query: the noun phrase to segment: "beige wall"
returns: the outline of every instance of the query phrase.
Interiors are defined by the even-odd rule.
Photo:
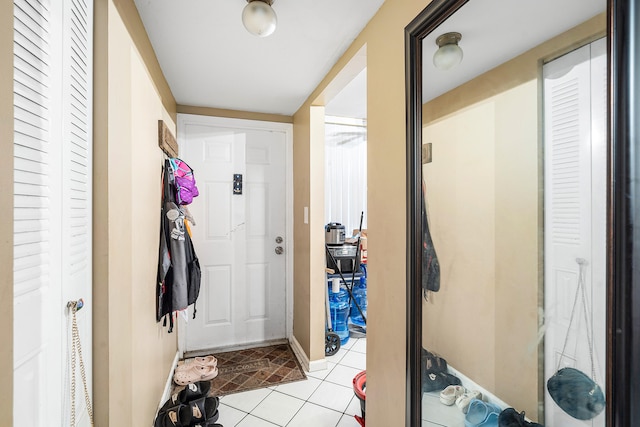
[[[426,348],[441,353],[453,366],[508,403],[535,419],[538,412],[539,393],[543,386],[539,371],[538,314],[542,284],[540,265],[542,246],[540,227],[542,216],[539,113],[539,83],[540,63],[602,35],[605,28],[605,16],[599,16],[545,43],[424,105],[424,141],[433,143],[433,162],[424,167],[431,230],[441,267],[441,289],[423,304],[423,338]]]
[[[94,330],[94,405],[97,425],[149,425],[152,421],[177,349],[176,333],[168,334],[155,319],[155,287],[159,231],[160,181],[163,156],[157,145],[157,122],[164,119],[175,134],[175,100],[173,109],[167,109],[155,80],[151,75],[134,40],[133,32],[125,24],[116,5],[110,1],[96,2],[96,22],[94,172],[94,295],[95,305]],[[128,22],[137,22],[129,15]]]
[[[324,194],[312,191],[312,178],[317,171],[309,171],[309,157],[314,149],[321,149],[313,144],[310,109],[314,103],[321,103],[331,82],[366,43],[367,49],[368,174],[368,258],[370,278],[368,282],[367,379],[367,421],[371,427],[405,425],[405,319],[406,289],[405,188],[406,177],[405,161],[404,27],[427,5],[429,1],[401,0],[387,0],[369,23],[308,99],[294,115],[294,206],[296,254],[295,267],[296,307],[299,303],[297,295],[312,295],[323,290],[324,271],[322,262],[317,261],[309,246],[322,248],[322,218],[310,219],[309,227],[298,224],[304,206],[323,205]],[[311,324],[304,324],[305,316],[312,308],[298,308],[294,312],[294,334],[312,360],[317,356],[310,346],[321,345],[324,336],[324,318],[311,316]],[[321,306],[323,298],[309,298],[310,303]]]
[[[541,243],[538,239],[539,212],[538,199],[538,177],[537,82],[530,81],[433,123],[424,128],[424,141],[433,143],[433,162],[424,167],[430,225],[441,268],[441,290],[431,294],[423,306],[424,347],[442,354],[452,366],[511,405],[535,418],[538,408],[537,318],[538,310],[538,254]]]
[[[13,323],[13,170],[13,2],[6,1],[0,3],[0,153],[0,168],[3,172],[0,176],[0,206],[4,207],[4,214],[0,226],[0,281],[0,340],[3,344],[0,348],[0,382],[5,390],[13,390]],[[0,400],[0,412],[4,420],[13,420],[13,396],[11,392],[5,392]]]

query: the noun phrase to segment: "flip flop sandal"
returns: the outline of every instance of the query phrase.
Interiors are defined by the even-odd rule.
[[[176,371],[174,375],[174,382],[179,385],[186,385],[194,383],[198,381],[208,381],[214,378],[218,375],[218,368],[211,366],[204,366],[192,365],[190,368],[184,369],[180,371]]]
[[[189,427],[190,412],[190,408],[183,404],[179,404],[176,406],[168,408],[165,412],[159,413],[154,424],[154,427]]]
[[[188,425],[192,426],[199,423],[204,423],[205,425],[211,420],[215,422],[219,416],[218,408],[219,404],[219,397],[202,397],[204,398],[197,399],[190,402],[185,405],[189,410],[186,417],[189,419]]]
[[[194,365],[201,366],[210,366],[217,367],[217,359],[212,355],[201,357],[197,357],[190,359],[185,359],[183,363],[176,366],[176,371],[184,370],[190,368]]]
[[[222,427],[222,425],[216,423],[219,418],[219,410],[216,410],[212,417],[208,419],[204,422],[200,422],[196,424],[195,424],[191,427]]]
[[[164,412],[169,408],[177,405],[180,403],[184,404],[190,401],[198,398],[205,397],[208,395],[211,385],[210,381],[199,381],[188,385],[182,390],[174,394],[164,403],[159,412]]]

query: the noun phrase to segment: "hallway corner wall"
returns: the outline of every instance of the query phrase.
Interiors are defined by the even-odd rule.
[[[307,245],[314,244],[313,233],[322,231],[301,224],[303,207],[324,199],[324,194],[312,193],[310,181],[313,174],[308,162],[317,160],[310,156],[314,149],[310,126],[310,109],[315,102],[322,99],[325,91],[335,77],[361,49],[366,43],[367,49],[367,69],[368,179],[368,272],[367,377],[367,419],[372,427],[405,425],[406,365],[406,237],[406,161],[404,39],[404,28],[430,1],[395,0],[385,2],[379,10],[294,116],[294,173],[296,184],[294,190],[295,208],[296,252],[295,267],[296,305],[300,294],[307,296],[316,291],[315,284],[324,277],[324,266],[315,262],[314,254]],[[311,348],[310,340],[323,340],[324,323],[304,325],[309,331],[297,329],[300,323],[294,323],[295,336],[301,344]],[[322,300],[314,300],[313,304],[322,309]]]
[[[0,341],[5,344],[0,347],[0,382],[5,390],[13,390],[13,243],[13,130],[13,22],[13,2],[6,1],[0,4],[0,147],[3,154],[0,158],[0,166],[4,172],[0,175],[0,202],[4,209],[3,219],[0,223],[0,270],[2,274],[0,280],[0,321],[2,325],[0,332]],[[0,412],[5,420],[13,420],[13,393],[4,393],[0,403]]]
[[[175,135],[175,102],[162,75],[153,66],[157,61],[149,43],[143,43],[146,36],[133,1],[102,0],[95,3],[95,29],[94,196],[94,400],[96,425],[151,425],[177,350],[177,331],[170,334],[155,319],[155,292],[160,220],[162,153],[157,144],[158,120],[164,120]]]

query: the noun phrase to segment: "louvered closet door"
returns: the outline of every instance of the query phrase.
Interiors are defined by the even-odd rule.
[[[63,121],[62,137],[60,144],[62,151],[62,254],[62,306],[66,306],[67,301],[83,298],[85,305],[77,314],[85,368],[88,373],[87,377],[88,389],[92,389],[92,299],[92,200],[91,196],[92,182],[92,91],[93,0],[64,0],[63,27],[62,101]],[[76,420],[78,425],[89,426],[89,421],[79,367],[76,367]],[[63,402],[69,402],[68,387],[71,375],[64,369],[63,384],[67,391],[63,397]],[[64,352],[70,348],[66,322]],[[69,414],[69,408],[65,403],[63,417],[65,424]]]
[[[593,357],[598,383],[604,388],[605,347],[604,342],[605,311],[603,306],[606,299],[604,284],[605,279],[606,161],[605,95],[606,81],[605,41],[600,41],[572,52],[544,66],[545,160],[545,321],[546,325],[545,346],[545,383],[561,367],[575,367],[590,376],[592,369],[589,342],[593,342]],[[579,421],[564,413],[552,400],[545,388],[545,424],[551,426],[604,426],[604,413],[590,421]],[[572,322],[571,318],[581,269],[576,259],[583,259],[586,263],[583,269],[587,311],[589,322],[585,321],[582,300],[577,301]]]
[[[14,425],[33,426],[69,425],[69,339],[67,331],[66,301],[84,297],[87,307],[78,313],[88,377],[91,381],[91,165],[91,86],[92,4],[83,1],[35,0],[14,0],[14,314]],[[77,393],[78,425],[90,425],[84,410],[81,382],[78,378]]]

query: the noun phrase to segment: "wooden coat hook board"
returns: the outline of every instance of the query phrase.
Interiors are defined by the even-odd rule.
[[[176,140],[172,133],[163,120],[158,120],[158,135],[159,137],[158,142],[159,146],[166,155],[173,158],[178,157],[178,145]]]

